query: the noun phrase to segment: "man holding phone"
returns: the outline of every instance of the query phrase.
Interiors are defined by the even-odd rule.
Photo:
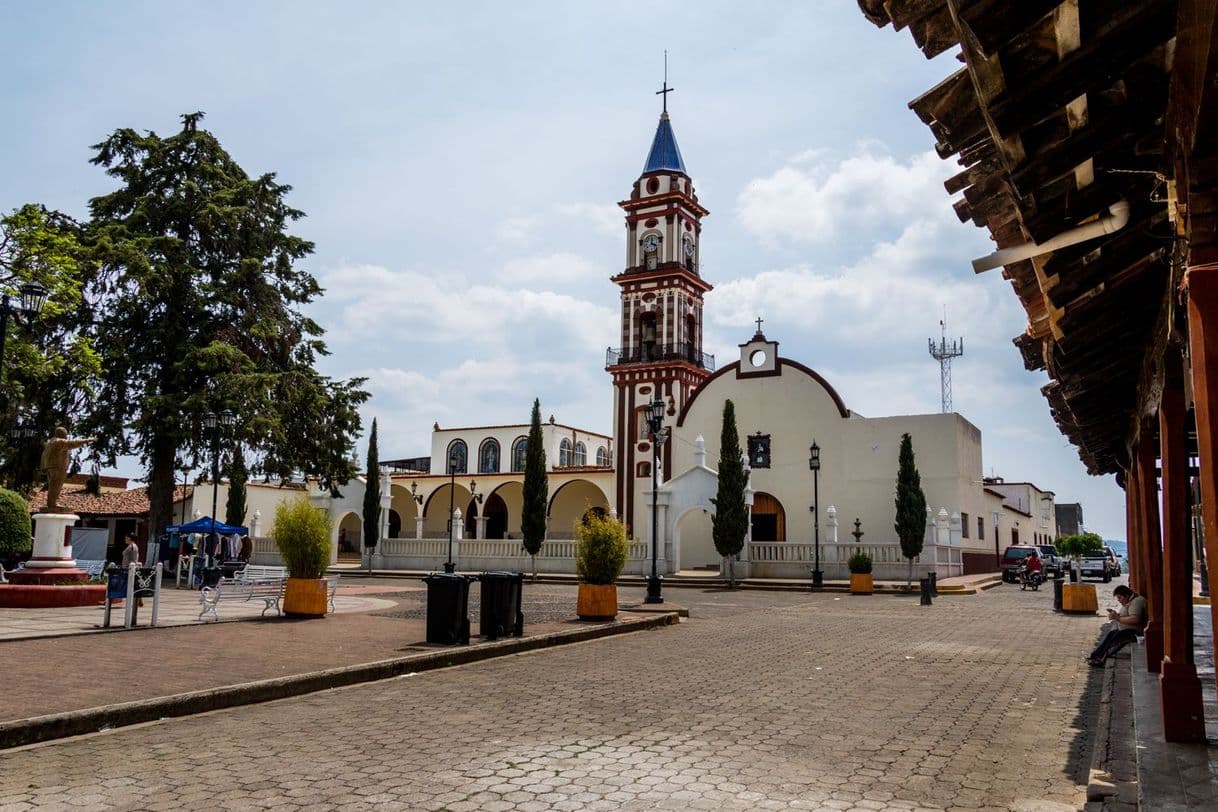
[[[1112,592],[1121,606],[1120,610],[1108,609],[1107,614],[1111,622],[1111,628],[1087,658],[1088,663],[1093,666],[1102,667],[1106,659],[1129,643],[1136,641],[1137,636],[1143,633],[1148,621],[1147,603],[1145,598],[1137,594],[1127,585],[1119,585]]]

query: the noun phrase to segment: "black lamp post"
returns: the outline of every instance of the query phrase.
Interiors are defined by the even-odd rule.
[[[449,538],[447,560],[444,566],[445,573],[455,573],[455,566],[452,555],[454,539],[455,525],[453,518],[455,490],[455,480],[457,456],[454,452],[450,452],[448,463],[450,475],[450,505],[448,513],[448,524]]]
[[[228,409],[218,413],[208,411],[204,416],[204,426],[210,432],[212,441],[213,467],[213,494],[211,514],[211,530],[208,542],[208,547],[212,546],[218,538],[215,531],[217,504],[219,470],[220,442],[222,433],[235,424],[235,415]],[[209,557],[213,552],[209,548],[206,553]]]
[[[662,590],[662,580],[657,571],[657,563],[659,539],[658,534],[658,472],[660,456],[660,446],[665,441],[667,432],[663,428],[665,405],[663,400],[658,398],[647,406],[647,420],[653,446],[653,471],[652,550],[651,572],[647,585],[645,603],[663,603]]]
[[[814,567],[812,571],[812,589],[817,590],[823,587],[823,573],[820,568],[819,561],[819,471],[821,466],[820,459],[820,448],[814,439],[810,447],[809,466],[813,473],[814,487],[814,502],[812,507],[814,532]]]

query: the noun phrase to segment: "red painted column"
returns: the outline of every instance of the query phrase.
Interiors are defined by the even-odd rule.
[[[1193,653],[1192,577],[1190,549],[1190,521],[1187,490],[1188,475],[1187,421],[1183,380],[1183,360],[1178,348],[1170,348],[1165,355],[1165,382],[1159,410],[1160,455],[1162,471],[1163,537],[1163,656],[1160,674],[1160,705],[1165,740],[1175,742],[1201,742],[1206,739],[1201,686],[1196,670]]]
[[[1206,557],[1211,585],[1218,587],[1218,437],[1214,431],[1218,422],[1218,266],[1211,265],[1206,267],[1192,267],[1187,272],[1189,341],[1195,412],[1197,428],[1202,520]],[[1218,600],[1211,600],[1211,618],[1218,629]],[[1218,637],[1215,637],[1215,653],[1218,657]]]
[[[1149,619],[1145,634],[1146,665],[1148,672],[1159,673],[1163,654],[1163,636],[1162,553],[1156,480],[1156,459],[1152,423],[1145,421],[1136,447],[1136,464],[1138,469],[1139,491],[1139,510],[1140,540],[1144,548],[1142,560],[1145,566],[1141,576],[1141,593],[1147,598]]]
[[[1141,593],[1141,585],[1140,580],[1142,568],[1140,562],[1142,547],[1139,540],[1138,515],[1137,478],[1136,466],[1131,461],[1130,468],[1123,474],[1126,508],[1128,575],[1128,584],[1136,592]]]

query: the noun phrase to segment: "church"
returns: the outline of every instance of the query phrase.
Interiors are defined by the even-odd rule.
[[[993,570],[1003,547],[1012,543],[1050,543],[1054,536],[1053,493],[1035,488],[1001,488],[983,477],[981,430],[957,413],[865,417],[850,410],[833,386],[815,370],[779,353],[779,342],[766,337],[759,317],[756,331],[739,345],[739,357],[721,365],[704,351],[704,297],[714,286],[700,274],[702,223],[707,216],[682,157],[665,104],[642,170],[621,205],[625,219],[625,267],[613,278],[620,295],[620,343],[606,352],[605,367],[612,384],[613,424],[607,434],[565,425],[550,416],[543,426],[550,494],[548,534],[537,566],[545,571],[574,572],[574,526],[590,509],[615,514],[627,525],[632,544],[628,572],[648,571],[655,523],[658,565],[664,573],[721,567],[710,533],[724,403],[732,400],[749,472],[750,531],[735,572],[758,577],[805,577],[818,564],[829,578],[846,577],[845,561],[860,545],[872,555],[878,577],[905,577],[894,528],[894,499],[899,443],[910,433],[928,507],[926,548],[917,566],[947,575]],[[466,570],[523,567],[520,528],[526,424],[444,427],[433,426],[430,456],[383,463],[381,532],[373,567],[435,570],[446,558]],[[311,499],[331,514],[336,547],[359,546],[363,480],[342,487],[342,498],[311,490]],[[649,426],[649,409],[662,412],[664,430],[657,450]],[[263,507],[253,524],[255,537],[267,533],[273,510]],[[263,561],[275,556],[270,540],[259,540],[256,553]]]

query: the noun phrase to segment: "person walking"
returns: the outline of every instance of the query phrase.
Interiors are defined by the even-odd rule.
[[[139,549],[134,536],[130,534],[125,537],[125,546],[122,554],[121,563],[122,570],[127,570],[132,564],[139,565]]]
[[[1121,610],[1108,609],[1107,614],[1110,621],[1110,629],[1087,658],[1089,664],[1096,667],[1102,667],[1107,659],[1125,646],[1136,641],[1138,635],[1142,634],[1148,622],[1148,611],[1146,599],[1126,585],[1118,585],[1112,592],[1121,606]]]

